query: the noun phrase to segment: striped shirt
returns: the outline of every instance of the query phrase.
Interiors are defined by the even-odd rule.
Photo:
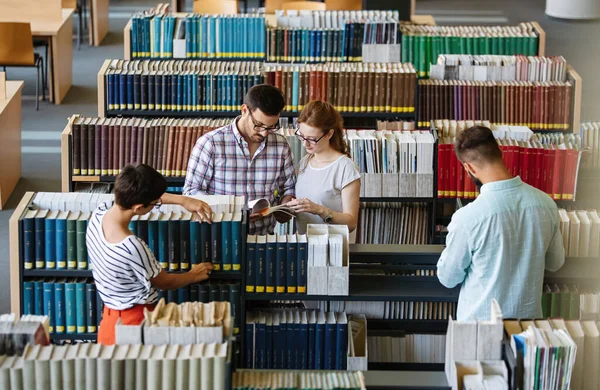
[[[236,124],[240,116],[230,124],[206,134],[199,138],[194,147],[188,163],[187,172],[183,191],[184,195],[194,195],[198,194],[209,195],[228,195],[245,196],[247,201],[263,198],[269,200],[272,205],[275,201],[275,190],[282,197],[289,195],[294,195],[296,181],[291,150],[287,141],[282,135],[274,134],[269,134],[261,144],[253,156],[250,156],[248,144],[241,135]],[[250,224],[250,234],[263,234],[272,233],[276,222],[273,215]]]
[[[86,243],[94,280],[99,294],[104,303],[108,308],[116,310],[124,310],[139,304],[151,304],[157,300],[157,289],[150,284],[150,279],[158,276],[162,269],[160,265],[144,241],[133,235],[127,237],[119,243],[113,244],[106,241],[102,228],[102,221],[105,214],[112,206],[113,202],[107,202],[100,205],[91,216],[86,233]]]

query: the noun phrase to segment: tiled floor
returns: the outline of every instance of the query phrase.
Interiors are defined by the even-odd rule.
[[[35,72],[30,70],[8,69],[8,78],[26,80],[23,108],[23,155],[22,178],[4,210],[0,212],[0,268],[7,272],[0,272],[0,313],[7,312],[9,308],[8,249],[8,220],[14,208],[25,191],[60,191],[60,134],[69,116],[76,113],[94,116],[97,112],[97,73],[105,58],[123,58],[123,28],[133,11],[150,7],[157,2],[148,0],[111,0],[110,32],[99,49],[84,45],[73,55],[73,86],[62,105],[58,106],[41,103],[39,111],[35,111]],[[442,0],[417,0],[417,13],[432,14],[440,24],[513,24],[523,21],[538,20],[547,33],[547,55],[564,55],[584,79],[582,120],[600,120],[600,113],[596,111],[600,106],[600,78],[596,76],[596,67],[600,60],[600,52],[597,45],[600,40],[600,21],[582,22],[561,21],[544,16],[544,0],[462,0],[458,1]],[[390,0],[391,4],[401,0]]]

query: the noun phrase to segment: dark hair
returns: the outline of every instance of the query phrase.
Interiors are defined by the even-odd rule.
[[[260,84],[254,86],[249,89],[244,98],[244,102],[249,108],[253,112],[258,109],[268,116],[275,116],[280,114],[284,107],[285,103],[285,99],[281,90],[275,86],[264,84]]]
[[[152,202],[160,198],[165,192],[167,188],[167,183],[165,178],[158,172],[147,164],[137,164],[135,165],[128,165],[123,168],[117,177],[114,185],[115,203],[125,209],[129,209],[138,203],[147,206]]]
[[[343,124],[343,119],[340,114],[336,111],[333,105],[327,102],[318,100],[313,100],[306,105],[301,112],[296,123],[303,123],[321,130],[325,133],[331,130],[335,131],[329,141],[332,148],[350,158],[350,151],[344,135]],[[306,161],[307,163],[314,155],[310,155]]]
[[[502,153],[492,132],[489,128],[482,126],[473,126],[458,134],[455,143],[455,151],[458,158],[461,162],[470,162],[478,164],[482,164],[493,163],[502,160]]]

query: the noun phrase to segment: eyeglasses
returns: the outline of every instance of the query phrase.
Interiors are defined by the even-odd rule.
[[[154,203],[150,203],[149,205],[156,209],[159,209],[162,204],[162,199],[161,201],[160,197],[158,201]]]
[[[295,132],[295,136],[302,142],[306,141],[307,142],[312,145],[315,145],[323,138],[329,133],[327,132],[317,139],[309,138],[307,138],[300,134],[300,130],[299,126],[297,126]]]
[[[251,120],[254,126],[254,130],[258,130],[260,132],[266,131],[272,133],[276,132],[280,129],[280,125],[278,121],[275,125],[267,127],[263,124],[259,123],[256,122],[250,110],[248,110]]]

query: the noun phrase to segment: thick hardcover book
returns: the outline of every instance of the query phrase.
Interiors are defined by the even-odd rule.
[[[97,306],[96,301],[97,295],[95,283],[89,282],[85,286],[85,297],[86,315],[85,320],[88,333],[95,333],[97,330]]]
[[[214,214],[213,217],[211,225],[210,223],[211,231],[210,239],[211,241],[211,257],[210,261],[212,262],[214,271],[219,271],[223,269],[223,265],[222,246],[222,222],[223,214]]]
[[[71,334],[76,333],[77,329],[77,311],[76,288],[76,283],[74,279],[72,279],[65,283],[65,311],[66,333]]]
[[[255,289],[256,293],[264,293],[266,285],[266,253],[267,249],[266,236],[257,236],[256,245],[255,260],[254,265],[255,263],[256,280]]]
[[[280,293],[286,293],[287,259],[287,235],[276,235],[277,242],[276,243],[274,270],[275,268],[275,292]]]
[[[76,333],[85,333],[87,329],[86,324],[87,310],[86,305],[86,283],[82,281],[75,282],[76,296]]]
[[[246,272],[246,292],[250,293],[254,293],[256,290],[256,280],[257,282],[256,273],[256,258],[257,240],[257,236],[253,235],[248,235],[246,241],[246,266],[245,264]]]
[[[268,235],[266,242],[265,272],[265,292],[270,293],[275,293],[275,286],[276,282],[275,277],[275,272],[277,257],[276,247],[277,245],[277,237],[274,235]]]
[[[39,210],[36,214],[34,219],[35,233],[35,268],[40,269],[45,268],[45,219],[48,213],[48,210]]]
[[[190,226],[192,215],[191,213],[184,213],[180,221],[180,260],[181,258],[180,269],[182,271],[186,271],[190,269]]]
[[[54,314],[55,332],[58,334],[64,334],[66,331],[66,306],[65,285],[66,279],[57,279],[53,285],[54,289]]]
[[[169,271],[179,271],[180,269],[181,254],[180,251],[181,247],[180,240],[180,223],[179,221],[181,217],[181,213],[173,213],[170,218],[168,222],[168,257]]]
[[[49,317],[50,321],[49,328],[50,333],[53,333],[55,329],[55,325],[54,308],[55,303],[54,290],[54,279],[50,279],[43,282],[43,303],[44,305],[43,314]]]

